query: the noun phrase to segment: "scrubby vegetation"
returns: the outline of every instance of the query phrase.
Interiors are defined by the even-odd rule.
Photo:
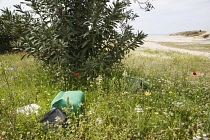
[[[210,35],[210,34],[207,34],[203,35],[203,38],[208,38]]]
[[[97,0],[90,1],[84,0],[76,0],[56,1],[52,0],[48,1],[31,0],[27,0],[21,3],[30,7],[30,10],[26,10],[20,5],[15,5],[16,10],[14,14],[7,9],[2,10],[1,20],[6,23],[12,23],[11,29],[12,33],[19,33],[21,28],[21,36],[13,45],[17,49],[23,52],[28,52],[24,55],[32,55],[37,59],[43,61],[46,65],[50,65],[56,74],[67,72],[72,74],[78,72],[84,77],[88,76],[95,77],[102,73],[107,69],[111,69],[114,65],[119,64],[126,54],[143,44],[143,40],[147,35],[140,31],[136,33],[133,32],[134,29],[128,23],[138,17],[130,7],[131,3],[128,1],[118,1],[109,2],[109,0],[103,0],[105,1]],[[68,83],[68,74],[65,79]]]
[[[184,36],[189,37],[198,36],[203,34],[207,32],[205,31],[200,30],[196,31],[190,31],[180,32],[172,34],[170,35],[173,36]]]
[[[6,54],[0,56],[0,81],[1,79],[0,90],[1,97],[0,104],[0,110],[1,114],[0,125],[0,138],[3,139],[98,139],[165,139],[197,139],[202,138],[207,140],[210,136],[210,116],[209,112],[210,94],[210,82],[209,59],[201,56],[192,56],[188,54],[183,54],[175,52],[166,52],[147,49],[137,53],[132,53],[124,61],[125,67],[119,67],[103,74],[94,79],[85,80],[77,74],[68,74],[73,79],[68,85],[68,90],[82,90],[85,94],[85,113],[77,118],[69,119],[69,126],[66,128],[51,129],[47,130],[42,125],[37,122],[45,113],[49,111],[50,103],[57,93],[64,89],[63,85],[65,80],[61,77],[54,80],[55,75],[51,75],[51,70],[43,66],[37,61],[30,57],[21,61],[22,53],[18,54]],[[32,103],[40,105],[39,115],[32,114],[28,115],[16,113],[16,109]],[[143,79],[150,84],[146,87],[141,85],[139,79]],[[128,77],[137,77],[133,79]]]
[[[164,52],[144,49],[140,52],[134,53],[129,51],[134,50],[142,44],[146,35],[141,32],[134,34],[132,27],[128,25],[129,21],[134,19],[138,16],[131,10],[125,10],[130,4],[129,0],[123,1],[117,1],[111,5],[107,4],[108,0],[95,0],[91,1],[83,0],[74,0],[58,1],[50,0],[46,1],[32,0],[25,0],[25,4],[31,6],[34,12],[23,10],[20,5],[16,5],[17,11],[21,13],[17,15],[13,14],[6,9],[0,20],[4,20],[3,29],[6,29],[4,25],[15,25],[7,28],[12,27],[10,35],[17,32],[17,38],[14,40],[8,37],[9,48],[11,42],[17,47],[18,53],[12,52],[0,55],[0,93],[1,97],[0,102],[0,139],[85,139],[89,140],[112,139],[131,139],[129,140],[142,139],[207,139],[210,137],[210,116],[209,112],[210,94],[210,75],[209,66],[210,68],[209,58],[174,52]],[[37,122],[42,118],[44,114],[50,110],[50,103],[59,91],[71,91],[73,90],[82,90],[85,94],[85,99],[84,112],[77,117],[73,115],[68,117],[68,125],[64,128],[60,125],[53,129],[46,128],[44,124]],[[22,113],[18,113],[17,109],[30,104],[36,104],[40,106],[38,113],[30,112],[28,114]],[[121,32],[117,31],[119,25]],[[148,9],[152,8],[150,4]],[[38,15],[38,17],[32,15],[34,14]],[[14,19],[10,23],[10,19]]]

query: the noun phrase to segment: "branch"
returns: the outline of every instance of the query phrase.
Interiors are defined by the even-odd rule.
[[[136,3],[137,2],[138,3],[140,8],[146,10],[144,11],[149,11],[153,9],[154,9],[154,7],[151,3],[150,1],[152,0],[147,0],[143,2],[138,0],[132,0]],[[123,0],[124,2],[131,3],[130,0]]]

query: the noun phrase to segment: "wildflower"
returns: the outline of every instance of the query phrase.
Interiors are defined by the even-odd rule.
[[[191,73],[194,75],[197,75],[197,73],[195,72]]]
[[[160,114],[158,112],[154,112],[155,116],[156,115]]]
[[[88,114],[90,115],[94,113],[95,112],[89,111]]]
[[[96,79],[99,83],[103,80],[103,78],[100,74]]]
[[[169,91],[169,93],[174,93],[171,91]]]
[[[141,113],[139,112],[143,113],[144,112],[142,108],[140,107],[142,106],[137,105],[134,109],[136,112]]]
[[[149,106],[145,108],[148,110],[152,109],[152,107],[149,107]]]
[[[74,74],[77,76],[78,76],[81,74],[79,73]]]
[[[146,96],[150,96],[151,94],[151,92],[145,91],[144,93]]]
[[[103,120],[101,118],[97,118],[96,121],[96,123],[101,124],[103,124]]]
[[[27,132],[27,136],[29,137],[30,136],[30,132]]]
[[[122,93],[122,95],[128,94],[129,93],[125,91],[125,92]]]
[[[143,113],[144,112],[142,108],[140,108],[137,106],[134,110],[138,113]]]
[[[127,71],[124,71],[122,75],[125,77],[129,76],[128,75]]]
[[[187,76],[185,79],[189,79]]]
[[[3,136],[7,133],[5,131],[4,132],[3,130],[1,135]]]
[[[20,54],[24,53],[20,51],[19,54]]]

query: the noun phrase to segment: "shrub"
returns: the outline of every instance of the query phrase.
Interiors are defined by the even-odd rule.
[[[179,35],[177,36],[181,35],[179,36],[185,36],[189,37],[198,36],[203,34],[207,31],[203,31],[199,30],[200,31],[190,31],[180,32],[173,34],[170,35],[174,36]]]
[[[203,38],[208,38],[210,35],[210,34],[207,34],[203,35]]]
[[[0,36],[0,53],[5,53],[6,51],[10,51],[11,49],[10,41],[14,40],[14,37],[12,33],[11,32],[11,27],[10,25],[12,24],[8,23],[7,23],[2,20],[1,21],[1,16],[0,18],[0,31],[1,29]]]
[[[146,36],[143,32],[133,33],[133,28],[128,23],[138,17],[132,10],[126,10],[130,6],[130,2],[119,1],[119,0],[110,4],[108,0],[95,0],[91,1],[83,0],[68,0],[64,1],[56,0],[41,1],[35,0],[25,0],[24,3],[33,9],[29,11],[24,11],[20,5],[16,5],[17,12],[21,13],[24,22],[16,23],[19,26],[24,28],[23,34],[24,34],[18,42],[17,47],[22,49],[29,54],[34,56],[38,59],[43,61],[46,64],[50,64],[51,68],[56,69],[56,74],[66,77],[73,74],[78,73],[82,76],[94,77],[108,69],[109,69],[116,65],[121,63],[121,61],[130,50],[133,50],[143,44],[143,40]],[[25,21],[28,24],[24,24]],[[29,25],[26,27],[23,25]]]
[[[4,13],[0,16],[0,31],[1,29],[0,36],[0,53],[4,53],[7,51],[8,51],[12,50],[14,43],[15,45],[20,38],[20,37],[25,35],[24,32],[24,30],[27,30],[30,18],[28,14],[28,17],[26,14],[25,16],[18,14],[14,12],[9,11],[8,8],[0,10]]]

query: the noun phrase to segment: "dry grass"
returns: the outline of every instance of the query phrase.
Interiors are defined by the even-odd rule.
[[[185,49],[194,51],[205,52],[210,53],[210,44],[205,43],[191,42],[156,42],[159,44],[165,46],[176,48]]]
[[[173,34],[170,35],[175,36],[185,36],[189,37],[198,36],[203,34],[207,32],[206,31],[202,31],[200,30],[198,31],[190,31],[180,32]]]

